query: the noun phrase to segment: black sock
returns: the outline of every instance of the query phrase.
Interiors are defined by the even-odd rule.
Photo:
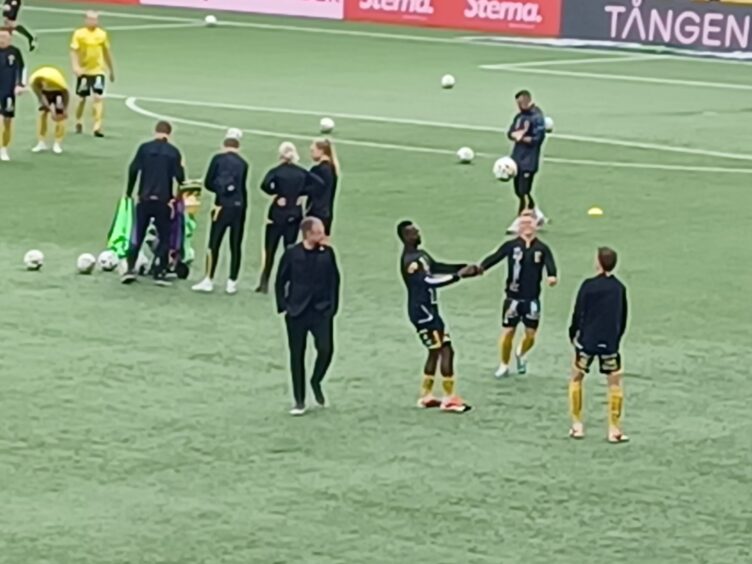
[[[15,29],[15,30],[26,38],[30,45],[34,41],[34,37],[26,27],[22,25],[17,25]]]

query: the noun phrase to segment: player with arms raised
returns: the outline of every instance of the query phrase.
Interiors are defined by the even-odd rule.
[[[25,70],[25,65],[23,57],[19,49],[12,45],[12,38],[9,31],[0,29],[0,115],[3,123],[2,134],[0,141],[0,161],[9,161],[8,148],[11,142],[16,108],[16,96],[24,90]]]
[[[37,40],[25,26],[17,22],[22,5],[22,0],[3,0],[2,12],[4,23],[4,27],[8,30],[12,32],[16,31],[25,37],[29,44],[29,49],[33,52],[37,46]]]
[[[450,337],[439,311],[437,292],[439,288],[455,283],[461,279],[477,275],[479,269],[475,266],[441,263],[436,261],[425,251],[420,248],[422,241],[419,228],[410,221],[401,221],[397,228],[398,237],[403,243],[400,269],[408,294],[408,314],[423,343],[428,349],[418,406],[422,408],[432,408],[439,407],[444,411],[462,413],[470,409],[455,392],[454,353]],[[435,376],[439,363],[442,376],[443,401],[437,400],[433,394]]]
[[[48,129],[48,119],[50,115],[55,125],[54,134],[53,152],[57,154],[62,153],[62,141],[65,135],[65,124],[70,96],[67,83],[61,71],[51,66],[44,66],[34,71],[29,79],[29,87],[37,98],[39,104],[38,137],[38,144],[31,150],[36,153],[48,150],[46,140]]]
[[[621,416],[623,408],[622,367],[620,351],[620,343],[627,326],[628,307],[626,287],[613,275],[617,262],[617,254],[612,248],[602,247],[597,250],[596,263],[597,275],[584,281],[579,289],[569,330],[569,337],[575,348],[575,359],[569,386],[569,400],[572,423],[569,436],[576,439],[584,438],[584,427],[582,419],[583,401],[582,382],[596,357],[599,361],[600,372],[607,376],[608,386],[607,398],[609,423],[607,439],[611,443],[620,443],[630,440],[621,431]]]
[[[524,211],[519,219],[519,236],[502,244],[497,251],[490,255],[481,262],[480,267],[484,272],[507,258],[508,270],[506,282],[506,295],[503,306],[502,329],[500,340],[500,352],[501,362],[495,376],[500,378],[508,375],[514,338],[517,327],[521,321],[525,327],[525,334],[516,352],[517,373],[524,375],[527,371],[527,354],[534,345],[540,321],[541,309],[540,298],[543,273],[545,267],[549,287],[557,284],[557,269],[552,252],[548,246],[537,238],[537,223],[532,211]]]
[[[70,45],[70,53],[73,70],[77,78],[76,93],[80,98],[76,110],[76,133],[83,133],[83,117],[87,98],[93,95],[93,132],[95,137],[103,137],[102,128],[105,85],[105,74],[108,73],[110,82],[115,81],[114,67],[110,48],[110,44],[107,32],[99,26],[98,14],[93,11],[87,11],[85,18],[85,26],[74,31]]]

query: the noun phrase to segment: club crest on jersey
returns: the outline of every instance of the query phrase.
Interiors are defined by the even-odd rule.
[[[542,260],[542,254],[544,254],[540,251],[535,251],[534,256],[534,262],[537,264],[541,262]]]
[[[8,61],[8,66],[12,66],[14,65],[16,60],[14,55],[13,54],[9,54],[7,59]]]

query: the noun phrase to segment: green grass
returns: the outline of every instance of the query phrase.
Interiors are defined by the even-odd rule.
[[[244,150],[254,164],[251,216],[240,296],[195,296],[186,288],[121,287],[114,275],[76,276],[73,269],[77,254],[101,250],[131,154],[154,124],[114,98],[106,106],[106,140],[70,135],[64,156],[32,155],[35,107],[28,96],[21,101],[12,161],[0,167],[0,343],[0,563],[7,564],[490,563],[749,563],[752,456],[749,410],[752,327],[749,175],[547,164],[535,192],[554,223],[544,236],[562,266],[561,286],[545,292],[544,323],[528,377],[494,382],[502,273],[444,291],[441,302],[456,344],[461,392],[477,409],[462,418],[416,411],[413,407],[424,353],[405,316],[394,225],[407,216],[420,223],[430,252],[443,258],[477,260],[498,245],[517,205],[509,188],[492,181],[489,157],[465,168],[450,156],[350,145],[348,139],[452,151],[464,144],[500,156],[508,142],[492,132],[338,118],[337,136],[344,174],[335,223],[335,241],[344,273],[343,309],[338,321],[337,355],[328,386],[334,408],[291,420],[283,327],[269,298],[250,293],[257,272],[265,199],[255,187],[284,135],[246,135]],[[110,91],[121,95],[199,101],[204,107],[140,101],[142,109],[217,127],[177,124],[175,140],[186,156],[191,176],[200,176],[226,125],[313,137],[318,116],[335,112],[505,128],[516,89],[529,86],[562,133],[734,153],[747,153],[748,91],[479,70],[477,65],[593,57],[572,52],[223,27],[112,32],[119,78]],[[589,379],[586,400],[590,436],[581,444],[567,441],[566,379],[571,358],[565,331],[573,293],[592,268],[594,248],[605,242],[619,249],[634,311],[625,343],[627,426],[634,442],[616,449],[604,443],[605,389],[597,374]],[[676,59],[550,67],[561,70],[752,85],[752,66]],[[749,161],[553,139],[547,143],[546,155],[563,159],[750,168]],[[452,37],[451,33],[232,15],[239,21]],[[67,65],[67,33],[48,33],[30,63]],[[37,30],[75,27],[79,15],[27,10],[22,17]],[[212,108],[213,103],[313,110],[314,116]],[[31,247],[42,248],[48,259],[41,273],[24,272],[20,257]],[[437,88],[440,75],[455,73],[459,85],[450,93]],[[105,26],[151,24],[144,19],[105,17]],[[200,17],[186,11],[138,10],[139,14]],[[594,221],[584,213],[592,204],[604,207],[605,217]],[[208,210],[204,208],[197,246],[203,247]]]

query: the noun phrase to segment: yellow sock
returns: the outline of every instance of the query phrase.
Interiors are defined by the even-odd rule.
[[[77,106],[75,115],[77,124],[82,124],[83,116],[84,114],[86,101],[82,97],[79,101]]]
[[[620,424],[623,406],[623,390],[621,386],[615,385],[611,385],[608,389],[608,403],[609,427],[620,429]]]
[[[102,126],[103,112],[103,108],[104,100],[95,100],[93,103],[93,113],[94,123],[93,127],[94,131],[100,131]]]
[[[10,145],[12,138],[12,123],[6,122],[3,130],[2,137],[2,148],[6,148]]]
[[[423,377],[421,384],[421,398],[429,395],[432,393],[435,379],[436,378],[432,375],[425,374]]]
[[[581,423],[582,421],[583,398],[582,381],[570,380],[569,387],[569,399],[570,413],[573,423]]]
[[[535,342],[535,335],[529,335],[526,333],[520,345],[519,352],[519,356],[523,356],[534,346]]]
[[[40,112],[38,120],[38,124],[37,131],[39,141],[44,141],[47,135],[48,131],[48,127],[47,112]]]
[[[455,380],[453,376],[446,376],[442,378],[442,387],[445,397],[451,397],[454,395],[455,385]]]
[[[506,365],[510,364],[513,342],[514,335],[510,333],[501,337],[499,343],[500,351],[500,358],[502,363]]]
[[[66,126],[65,121],[60,121],[56,122],[55,127],[55,141],[59,143],[64,139],[66,131]]]

